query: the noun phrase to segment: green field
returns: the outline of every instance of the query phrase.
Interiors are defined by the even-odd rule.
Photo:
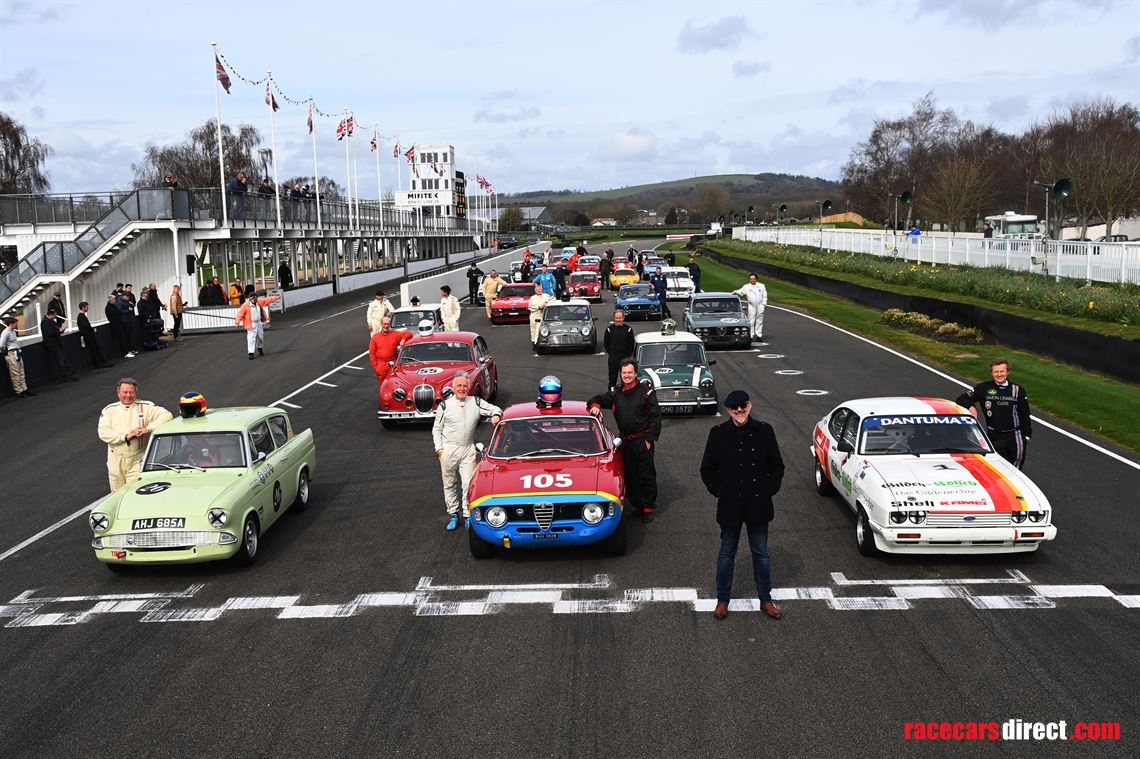
[[[613,200],[641,195],[650,192],[671,189],[683,189],[704,184],[752,184],[756,181],[753,174],[734,174],[730,175],[717,175],[697,177],[595,191],[568,191],[544,193],[522,193],[508,197],[510,203],[521,202],[530,205],[549,203],[576,203],[600,200]]]
[[[765,279],[770,301],[811,313],[829,322],[914,356],[973,383],[989,378],[989,360],[996,355],[1008,356],[1012,365],[1011,376],[1029,391],[1035,409],[1046,411],[1140,453],[1140,429],[1135,423],[1140,417],[1140,387],[1034,354],[999,345],[967,346],[946,343],[895,329],[881,323],[881,312],[841,299],[772,279]],[[702,287],[707,290],[734,290],[746,280],[743,272],[701,257]],[[688,255],[678,255],[678,266],[688,262]]]

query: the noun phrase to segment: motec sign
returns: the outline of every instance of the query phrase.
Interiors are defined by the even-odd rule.
[[[423,190],[411,192],[395,192],[395,203],[397,207],[406,208],[415,208],[429,206],[453,205],[453,193],[449,190]]]

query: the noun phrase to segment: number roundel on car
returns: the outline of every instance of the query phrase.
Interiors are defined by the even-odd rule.
[[[432,375],[442,373],[443,369],[436,367],[424,367],[416,371],[416,374],[421,375]]]
[[[272,498],[273,498],[273,509],[276,514],[279,511],[282,503],[282,489],[279,481],[275,481]]]
[[[172,484],[168,482],[151,482],[153,483],[148,483],[136,489],[136,494],[143,495],[148,495],[160,493],[172,487]]]

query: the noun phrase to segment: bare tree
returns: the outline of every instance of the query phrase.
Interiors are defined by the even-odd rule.
[[[0,111],[0,194],[31,193],[44,193],[50,189],[50,181],[44,167],[47,159],[54,153],[53,148],[36,138],[30,138],[24,125]]]
[[[696,208],[704,217],[708,221],[715,221],[720,214],[727,210],[729,204],[727,192],[720,185],[709,183],[701,185],[696,194]]]
[[[157,187],[165,175],[173,173],[178,175],[180,186],[198,188],[215,187],[220,185],[216,122],[210,120],[189,132],[185,141],[171,145],[158,145],[148,142],[144,147],[144,155],[141,161],[132,165],[135,187]],[[261,142],[261,135],[253,125],[241,124],[235,134],[229,125],[222,124],[222,139],[227,173],[231,176],[242,170],[251,177],[257,175],[256,151]]]
[[[990,177],[985,162],[979,158],[963,154],[946,156],[938,162],[933,174],[925,184],[923,192],[916,201],[917,210],[921,218],[945,223],[952,232],[970,229],[990,197],[989,184]]]

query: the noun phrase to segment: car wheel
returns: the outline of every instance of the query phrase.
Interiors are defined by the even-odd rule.
[[[856,536],[857,546],[860,554],[868,557],[877,555],[878,550],[875,545],[873,532],[865,511],[860,505],[857,512],[856,531]]]
[[[397,425],[396,421],[391,419],[382,419],[381,422],[383,428],[388,430],[395,429]]]
[[[303,512],[308,506],[311,494],[309,473],[307,468],[302,468],[298,480],[298,488],[296,497],[293,505],[293,509],[298,512]]]
[[[234,556],[235,563],[242,566],[248,566],[254,563],[259,549],[260,537],[259,523],[255,515],[251,512],[244,520],[238,552]]]
[[[814,467],[815,484],[818,493],[823,496],[832,496],[837,493],[834,487],[826,476],[818,460],[815,460]]]
[[[470,551],[473,557],[480,560],[491,558],[494,551],[494,547],[476,535],[474,530],[469,530],[468,533]]]
[[[605,541],[605,553],[611,556],[621,556],[625,555],[627,547],[627,536],[626,521],[623,514],[616,529]]]

